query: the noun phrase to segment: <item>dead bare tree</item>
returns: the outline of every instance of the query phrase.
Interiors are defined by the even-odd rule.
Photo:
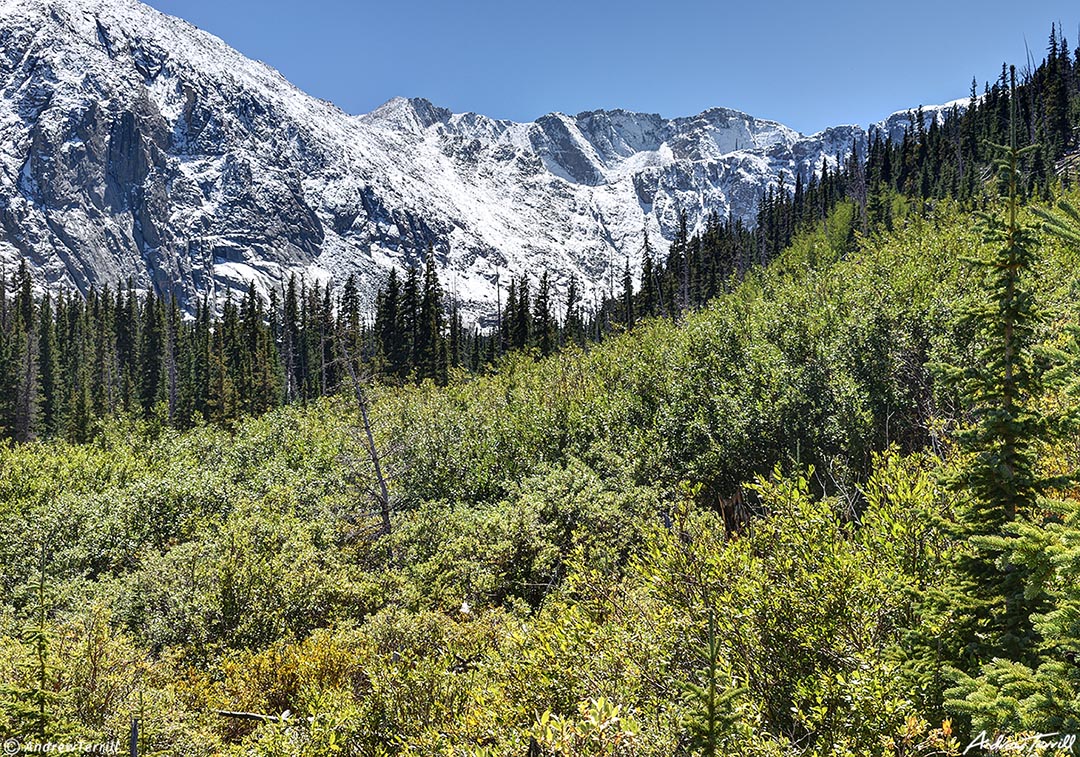
[[[341,358],[353,388],[366,443],[366,451],[373,468],[378,489],[371,490],[379,510],[381,521],[381,535],[388,538],[391,534],[391,515],[392,507],[387,476],[385,475],[383,462],[376,443],[370,413],[370,406],[364,380],[360,377],[357,364],[350,353],[347,341],[342,334],[337,340],[341,353]],[[393,547],[387,542],[388,563],[393,563]]]

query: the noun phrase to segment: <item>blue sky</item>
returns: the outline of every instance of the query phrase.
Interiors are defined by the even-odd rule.
[[[500,118],[529,121],[547,112],[619,107],[674,117],[722,105],[777,120],[809,134],[830,125],[873,122],[894,110],[966,97],[973,74],[982,82],[995,76],[1004,60],[1023,65],[1026,45],[1041,59],[1052,22],[1060,22],[1072,49],[1079,43],[1080,6],[1075,2],[1032,0],[1023,2],[927,0],[815,3],[780,0],[637,2],[549,0],[543,2],[512,0],[307,0],[150,0],[150,4],[218,35],[245,54],[269,63],[300,87],[353,113],[367,112],[395,95],[424,97],[455,111],[474,111]]]

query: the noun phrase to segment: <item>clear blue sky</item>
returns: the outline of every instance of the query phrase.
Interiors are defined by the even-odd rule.
[[[395,95],[424,97],[450,109],[526,121],[552,111],[572,112],[617,107],[674,116],[695,114],[713,105],[731,107],[811,133],[829,125],[872,122],[895,110],[967,96],[973,74],[981,82],[995,77],[1003,61],[1023,65],[1026,45],[1041,59],[1052,22],[1060,22],[1072,49],[1079,43],[1080,4],[1075,1],[925,0],[820,3],[776,0],[650,2],[591,0],[359,0],[150,0],[150,4],[214,33],[245,54],[267,62],[308,93],[332,101],[350,113],[368,112]]]

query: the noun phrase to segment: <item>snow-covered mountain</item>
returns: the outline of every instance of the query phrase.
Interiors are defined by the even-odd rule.
[[[681,208],[696,226],[712,210],[750,220],[764,188],[783,171],[788,181],[863,144],[867,134],[859,126],[840,126],[808,137],[778,123],[721,108],[677,120],[619,110],[546,115],[531,123],[504,122],[473,113],[455,114],[422,99],[394,99],[367,115],[353,116],[298,90],[273,69],[246,58],[212,35],[133,0],[0,0],[0,264],[10,270],[21,256],[30,260],[39,285],[86,288],[132,280],[191,304],[208,292],[217,300],[253,279],[264,293],[295,272],[311,280],[340,282],[354,272],[370,294],[391,266],[417,261],[430,246],[444,270],[443,280],[479,319],[492,311],[497,278],[549,270],[561,290],[574,275],[599,292],[613,267],[620,271],[627,257],[636,268],[646,229],[654,240],[671,236]],[[881,127],[901,129],[905,114],[896,114]]]

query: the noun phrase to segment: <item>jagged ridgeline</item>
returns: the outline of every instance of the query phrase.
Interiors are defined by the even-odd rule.
[[[87,293],[90,288],[134,286],[177,301],[190,316],[208,292],[219,310],[230,288],[238,299],[252,280],[265,300],[271,288],[281,294],[292,275],[341,287],[351,273],[368,304],[392,265],[403,271],[434,248],[445,287],[459,298],[468,320],[495,317],[497,279],[550,270],[552,286],[563,296],[574,276],[587,285],[582,293],[595,303],[628,254],[637,269],[643,227],[658,240],[675,234],[680,209],[688,209],[692,231],[712,211],[751,223],[762,190],[779,172],[808,174],[866,141],[863,128],[844,125],[807,137],[781,124],[720,107],[681,119],[619,110],[547,115],[524,124],[469,113],[455,114],[421,99],[396,98],[369,114],[355,117],[300,91],[266,65],[250,60],[207,33],[132,0],[13,0],[0,7],[0,139],[0,204],[0,258],[11,273],[20,257],[30,259],[36,287],[51,285]],[[905,118],[899,115],[882,126],[892,132]]]
[[[767,265],[801,231],[821,226],[843,239],[843,252],[855,251],[858,237],[886,232],[907,217],[948,198],[974,206],[986,202],[990,166],[986,144],[1005,139],[1011,99],[1003,77],[979,90],[973,82],[968,104],[929,115],[917,110],[888,129],[875,130],[863,152],[856,143],[843,159],[788,179],[782,171],[762,193],[750,223],[733,214],[710,213],[694,225],[685,211],[677,213],[671,243],[642,224],[632,236],[635,253],[610,266],[598,300],[585,295],[594,284],[572,273],[564,292],[555,284],[555,268],[541,267],[542,274],[497,275],[488,318],[467,320],[469,306],[447,279],[438,250],[430,246],[400,273],[378,274],[373,307],[360,277],[351,274],[339,288],[294,273],[262,298],[253,280],[244,291],[216,303],[207,297],[185,304],[175,295],[141,294],[132,280],[118,287],[88,287],[84,294],[57,290],[44,299],[34,294],[32,266],[13,267],[5,277],[0,308],[0,426],[6,436],[21,440],[57,433],[84,440],[95,420],[120,411],[158,418],[182,428],[199,421],[226,422],[289,402],[334,394],[343,386],[345,354],[358,370],[392,382],[430,379],[444,385],[453,371],[488,371],[509,350],[535,349],[542,356],[569,345],[585,346],[654,315],[678,318],[732,288],[756,266]],[[1038,145],[1028,157],[1021,189],[1026,196],[1045,198],[1058,183],[1068,185],[1074,173],[1080,90],[1077,61],[1053,30],[1046,57],[1016,89],[1019,143]]]

